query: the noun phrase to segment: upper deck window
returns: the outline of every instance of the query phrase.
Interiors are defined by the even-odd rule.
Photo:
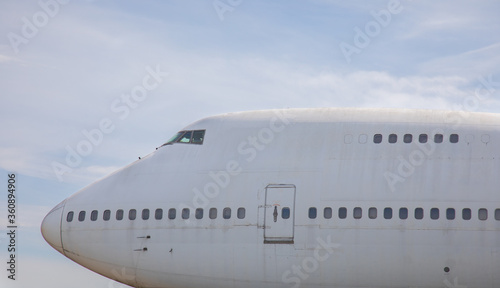
[[[205,132],[205,130],[191,130],[189,131],[181,131],[179,132],[166,143],[162,146],[168,145],[176,143],[193,144],[199,144],[199,145],[203,144]]]

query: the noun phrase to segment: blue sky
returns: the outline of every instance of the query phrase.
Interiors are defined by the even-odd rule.
[[[77,266],[44,243],[39,231],[39,225],[45,214],[60,201],[92,182],[152,151],[184,126],[201,118],[220,113],[249,110],[293,107],[388,107],[500,112],[500,22],[498,1],[336,1],[332,0],[290,1],[229,0],[183,1],[24,1],[5,0],[0,2],[0,85],[2,89],[0,111],[0,181],[7,183],[7,173],[14,172],[18,175],[19,220],[21,227],[19,238],[19,282],[6,281],[6,275],[0,275],[1,287],[120,287],[116,284]],[[103,121],[108,130],[89,148],[82,144]],[[90,152],[71,168],[66,160],[69,151],[80,148]],[[54,169],[55,162],[69,167],[58,175]],[[0,213],[6,215],[6,197],[2,197]],[[140,101],[131,101],[130,94],[140,92]],[[474,98],[479,86],[487,97]],[[341,47],[352,47],[348,58]],[[2,261],[6,258],[5,249],[0,247]],[[1,246],[6,246],[3,232],[0,236]],[[4,215],[0,227],[6,227]]]

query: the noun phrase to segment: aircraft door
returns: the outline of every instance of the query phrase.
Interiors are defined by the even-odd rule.
[[[270,185],[266,187],[264,226],[264,243],[281,244],[292,244],[294,239],[294,229],[295,191],[296,189],[294,185],[285,185],[281,184],[279,185]]]

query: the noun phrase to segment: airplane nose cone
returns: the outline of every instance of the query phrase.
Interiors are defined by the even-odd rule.
[[[41,232],[43,236],[47,243],[49,243],[52,247],[58,251],[63,254],[62,242],[61,237],[61,221],[64,203],[58,205],[47,214],[44,219],[41,226]]]

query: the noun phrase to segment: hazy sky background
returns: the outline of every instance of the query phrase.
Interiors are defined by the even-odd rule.
[[[5,268],[0,269],[0,287],[66,288],[71,287],[118,287],[122,286],[78,266],[51,248],[41,237],[39,226],[45,214],[60,201],[92,182],[150,152],[186,125],[206,116],[235,111],[294,107],[388,107],[500,112],[500,1],[337,1],[333,0],[299,1],[224,0],[174,1],[87,1],[51,0],[33,1],[1,0],[0,5],[0,176],[1,230],[6,227],[7,173],[17,172],[20,228],[18,238],[18,281],[8,280]],[[95,131],[103,120],[115,128],[103,137],[79,163],[58,177],[53,163],[67,164],[66,155],[86,139],[84,131]],[[0,237],[0,262],[7,261],[6,231],[2,230]],[[149,81],[150,90],[143,90],[143,80],[152,69],[161,82]],[[145,91],[140,101],[131,101],[127,96],[138,91]],[[475,93],[478,86],[486,97],[476,100]]]

